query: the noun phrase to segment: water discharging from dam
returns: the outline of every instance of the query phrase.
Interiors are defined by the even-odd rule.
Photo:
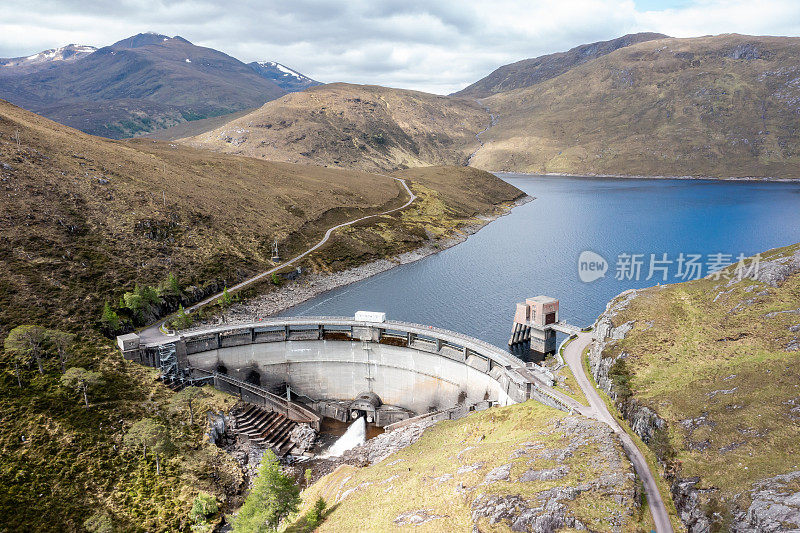
[[[354,421],[343,435],[330,447],[328,451],[323,457],[339,457],[345,452],[357,446],[366,442],[366,423],[364,417],[360,417]]]

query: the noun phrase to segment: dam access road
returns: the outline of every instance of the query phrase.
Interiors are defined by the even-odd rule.
[[[410,206],[417,198],[408,185],[405,179],[389,176],[385,176],[401,183],[410,198],[401,206],[383,212],[365,216],[339,224],[328,229],[321,240],[313,246],[291,259],[228,288],[228,292],[235,292],[255,282],[296,263],[328,242],[332,234],[338,229],[372,218],[386,215],[403,210]],[[170,317],[168,316],[138,332],[143,342],[153,342],[163,337],[162,328]],[[186,313],[191,313],[221,298],[223,293],[219,292],[185,309]]]
[[[581,413],[587,416],[605,422],[619,437],[625,452],[631,461],[637,474],[643,482],[649,507],[658,533],[673,533],[673,528],[669,516],[655,480],[655,474],[651,472],[643,454],[613,416],[591,381],[586,374],[583,363],[583,353],[593,340],[593,334],[582,332],[564,349],[564,358],[588,401],[591,409]]]

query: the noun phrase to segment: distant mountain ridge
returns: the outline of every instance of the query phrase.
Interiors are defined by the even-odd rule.
[[[573,68],[558,77],[524,88],[498,93],[481,101],[496,117],[496,124],[480,136],[484,143],[471,160],[471,165],[483,169],[537,173],[666,176],[800,178],[800,52],[800,37],[766,37],[729,34],[708,37],[654,40],[625,47]]]
[[[272,61],[263,61],[259,62],[252,62],[248,64],[256,73],[278,85],[287,92],[294,92],[301,91],[313,86],[322,85],[322,83],[312,79],[280,63]]]
[[[669,37],[658,33],[644,32],[643,33],[629,34],[615,39],[586,44],[575,47],[565,52],[556,53],[520,61],[500,67],[484,78],[453,94],[455,96],[466,96],[476,98],[482,98],[495,94],[534,85],[560,75],[577,66],[590,61],[619,49],[639,43],[660,39]]]
[[[169,127],[186,121],[221,115],[259,106],[288,92],[279,85],[239,60],[213,49],[197,46],[179,36],[171,37],[156,33],[140,33],[99,49],[71,45],[27,57],[5,60],[7,66],[0,66],[0,96],[17,105],[88,133],[114,138],[128,137]]]
[[[97,50],[94,46],[70,44],[59,48],[49,49],[29,56],[12,58],[0,58],[0,76],[23,72],[29,72],[50,66],[62,62],[69,62],[78,60],[92,53]]]

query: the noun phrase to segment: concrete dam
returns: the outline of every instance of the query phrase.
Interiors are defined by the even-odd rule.
[[[268,319],[257,323],[220,326],[146,339],[132,333],[117,338],[124,358],[161,369],[162,375],[181,380],[210,379],[218,388],[239,394],[244,400],[283,410],[292,418],[292,406],[298,399],[307,410],[342,420],[363,414],[382,427],[418,415],[423,416],[482,405],[508,405],[533,398],[561,409],[573,410],[572,399],[552,389],[553,377],[546,369],[521,360],[502,349],[472,337],[434,327],[403,322],[387,321],[382,313],[359,312],[355,317],[305,317]],[[289,398],[268,392],[284,386]],[[298,408],[299,418],[307,415]]]

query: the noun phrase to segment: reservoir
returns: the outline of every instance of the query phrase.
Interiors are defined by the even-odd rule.
[[[626,289],[678,282],[698,272],[687,267],[700,264],[702,276],[726,258],[732,263],[740,253],[749,256],[773,248],[800,242],[800,183],[695,180],[562,177],[497,174],[536,199],[488,225],[461,244],[421,260],[329,292],[280,313],[286,316],[352,316],[358,310],[383,311],[391,319],[432,325],[471,335],[501,347],[507,345],[516,302],[541,293],[561,300],[561,319],[580,326],[592,323],[610,299]],[[606,275],[588,283],[579,274],[579,257],[590,251],[594,270],[599,255],[607,264]]]

